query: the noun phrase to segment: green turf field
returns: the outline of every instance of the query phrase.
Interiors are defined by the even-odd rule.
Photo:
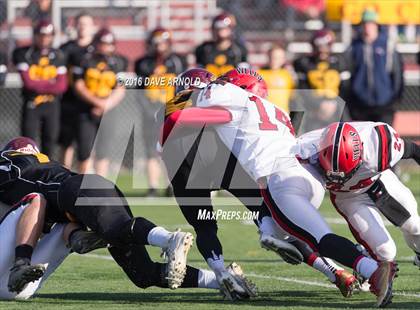
[[[345,300],[334,286],[333,288],[322,275],[303,265],[293,266],[281,262],[274,254],[261,249],[258,243],[258,237],[255,226],[234,220],[219,222],[219,234],[223,244],[226,262],[237,261],[248,275],[259,287],[259,297],[251,301],[233,303],[222,300],[217,291],[201,289],[179,289],[174,291],[152,288],[145,290],[136,288],[125,276],[116,264],[111,260],[104,249],[85,256],[71,255],[49,280],[33,300],[21,302],[0,302],[0,309],[152,309],[248,309],[252,307],[256,309],[308,309],[369,308],[373,306],[375,297],[368,293],[361,293]],[[398,246],[398,261],[400,269],[399,277],[395,282],[395,298],[391,308],[406,309],[420,309],[420,271],[412,265],[412,253],[405,244],[401,233],[393,227],[388,227]],[[172,201],[162,201],[158,203],[148,200],[149,206],[133,206],[134,213],[145,217],[171,230],[180,227],[184,230],[193,231],[186,224],[177,206],[165,206]],[[333,210],[329,203],[325,200],[321,210],[331,224],[334,231],[345,236],[350,236],[347,226],[340,222],[338,214]],[[189,263],[194,266],[207,267],[195,246],[190,252]],[[420,174],[412,175],[408,185],[415,193],[420,202]],[[149,248],[154,258],[159,261],[159,252],[154,248]],[[243,210],[241,206],[219,206],[220,208]],[[119,181],[126,190],[129,182],[124,178]],[[219,203],[223,203],[226,199],[218,199]]]

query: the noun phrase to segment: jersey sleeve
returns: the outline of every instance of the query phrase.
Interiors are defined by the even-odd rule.
[[[200,92],[198,101],[196,106],[205,108],[218,106],[225,107],[231,107],[232,103],[232,100],[230,92],[227,89],[228,86],[226,85],[216,83],[212,83]]]
[[[297,156],[302,159],[311,161],[316,157],[320,150],[319,143],[324,129],[317,129],[319,130],[314,130],[306,133],[300,136],[297,140],[298,149]]]
[[[383,171],[392,167],[401,159],[404,153],[404,142],[396,131],[390,126],[384,123],[378,123],[374,128],[374,143],[377,160],[376,166],[378,171]]]
[[[28,62],[25,57],[25,50],[22,48],[18,48],[14,50],[12,56],[12,61],[18,71],[26,71],[29,69],[29,65]]]

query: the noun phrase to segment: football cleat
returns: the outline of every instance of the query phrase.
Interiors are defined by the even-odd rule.
[[[358,285],[358,281],[356,277],[352,274],[348,272],[345,270],[337,270],[335,273],[336,280],[334,283],[340,291],[342,295],[346,298],[348,298],[352,296],[354,291]]]
[[[68,247],[74,252],[80,254],[85,254],[92,251],[100,248],[104,248],[108,246],[108,243],[104,240],[98,235],[94,232],[90,231],[86,231],[81,229],[72,232],[69,238],[69,242]]]
[[[44,274],[46,270],[44,264],[31,265],[29,259],[18,259],[10,270],[10,273],[8,281],[8,288],[10,292],[14,292],[18,294],[24,290],[29,283],[39,280]]]
[[[236,262],[232,262],[227,268],[227,271],[237,278],[238,281],[242,283],[242,286],[249,297],[256,297],[258,294],[256,285],[244,275],[242,268]]]
[[[418,267],[420,268],[420,254],[419,254],[415,256],[414,259],[413,264]]]
[[[275,238],[268,234],[260,233],[260,243],[261,247],[274,252],[277,254],[286,262],[293,265],[297,265],[303,262],[304,258],[300,251],[293,245],[285,241]]]
[[[178,229],[177,231],[172,233],[168,246],[163,253],[167,260],[167,273],[168,287],[171,289],[175,289],[179,287],[182,283],[184,279],[186,272],[187,256],[190,249],[193,244],[193,234],[186,232],[182,232]]]
[[[220,291],[223,296],[227,299],[232,301],[237,300],[250,299],[248,298],[257,296],[257,291],[255,285],[249,280],[245,277],[241,268],[237,263],[231,263],[225,270],[216,273],[216,277],[219,283],[220,287]]]
[[[376,270],[371,276],[369,280],[370,290],[373,294],[377,296],[377,301],[376,306],[380,308],[384,308],[392,302],[393,295],[392,291],[393,281],[397,276],[398,268],[396,262],[379,262],[378,268]]]

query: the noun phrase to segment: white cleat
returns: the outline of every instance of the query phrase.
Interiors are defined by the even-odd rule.
[[[303,262],[304,258],[300,251],[293,245],[288,242],[275,238],[268,234],[260,233],[260,243],[261,247],[274,252],[280,256],[284,261],[290,264],[297,265]]]
[[[167,260],[167,273],[168,287],[171,289],[175,289],[179,287],[182,283],[184,279],[186,272],[187,256],[190,249],[193,244],[193,234],[186,232],[182,232],[178,229],[177,231],[173,233],[171,238],[169,242],[168,248],[164,250],[164,254]]]
[[[241,267],[235,263],[233,263],[228,266],[226,270],[216,273],[216,276],[220,286],[220,291],[225,298],[232,301],[237,300],[248,299],[257,296],[256,286],[244,276]]]
[[[232,262],[227,268],[227,271],[233,275],[238,281],[249,297],[256,297],[258,294],[256,285],[244,275],[242,268],[236,262]]]

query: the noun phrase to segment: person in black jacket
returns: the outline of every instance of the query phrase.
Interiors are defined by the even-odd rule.
[[[42,20],[35,27],[33,31],[33,43],[29,46],[17,48],[13,52],[13,62],[17,69],[21,77],[23,83],[22,94],[24,102],[22,120],[22,135],[35,139],[40,131],[41,134],[41,151],[50,156],[52,155],[58,138],[60,127],[60,96],[67,90],[67,70],[63,53],[59,50],[52,48],[52,44],[54,36],[54,27],[50,20]]]
[[[217,76],[219,76],[247,61],[247,48],[234,37],[234,29],[236,25],[236,18],[231,14],[225,12],[218,15],[213,19],[212,26],[213,40],[202,43],[201,45],[197,47],[195,53],[197,66],[204,68]]]
[[[305,132],[321,128],[341,118],[343,113],[344,104],[340,97],[344,97],[348,90],[350,78],[350,72],[344,58],[338,55],[332,53],[332,45],[335,40],[335,34],[329,29],[323,29],[314,33],[311,42],[313,50],[311,54],[297,59],[294,63],[294,68],[298,77],[298,88],[303,91],[298,92],[294,104],[302,105],[299,107],[293,106],[298,112],[302,107],[304,111],[304,117],[300,131]]]
[[[74,130],[74,126],[77,122],[78,113],[77,104],[75,103],[78,99],[74,91],[73,79],[69,78],[69,87],[66,93],[64,93],[61,103],[61,127],[59,139],[59,143],[62,149],[61,161],[65,166],[70,168],[72,164],[74,149],[72,145],[76,139],[76,131]],[[77,33],[77,37],[75,40],[71,40],[63,44],[60,49],[64,54],[66,58],[66,63],[69,74],[71,77],[73,67],[79,65],[77,62],[86,54],[93,51],[94,48],[92,43],[94,34],[94,23],[93,18],[88,12],[81,12],[75,18]]]
[[[90,160],[93,156],[92,151],[94,149],[94,167],[97,174],[104,176],[107,174],[111,149],[111,144],[113,139],[112,130],[98,131],[101,121],[106,114],[122,102],[125,96],[125,89],[124,85],[119,84],[117,78],[118,74],[126,71],[127,66],[127,62],[126,58],[115,53],[115,38],[112,32],[105,28],[101,28],[96,34],[93,41],[94,51],[85,55],[81,60],[77,60],[78,65],[73,67],[74,90],[76,94],[79,98],[76,102],[78,109],[77,140],[78,148],[79,172],[85,173],[89,170]],[[95,138],[96,143],[94,147]]]
[[[169,30],[162,28],[158,28],[150,33],[147,43],[149,50],[147,54],[136,61],[135,66],[135,72],[143,84],[139,87],[145,90],[141,93],[142,105],[142,130],[147,162],[147,172],[149,189],[147,195],[152,197],[157,195],[157,190],[161,173],[159,155],[156,150],[156,144],[158,139],[160,123],[157,119],[157,113],[168,100],[173,97],[175,89],[170,81],[186,69],[187,66],[185,58],[173,52],[171,45],[171,34]]]

